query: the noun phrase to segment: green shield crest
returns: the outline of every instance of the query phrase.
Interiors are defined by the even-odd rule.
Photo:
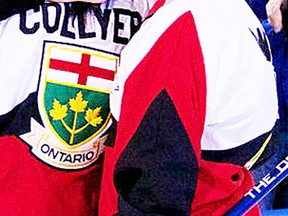
[[[69,45],[53,43],[45,43],[45,53],[43,58],[40,84],[38,98],[40,114],[46,129],[49,129],[58,140],[67,147],[76,147],[82,145],[105,132],[109,123],[110,118],[109,99],[110,87],[117,69],[118,57],[112,54],[104,53],[100,51],[76,46],[69,44]]]
[[[70,146],[78,145],[86,142],[100,133],[106,125],[110,115],[109,106],[109,97],[107,93],[91,91],[92,90],[83,89],[61,85],[56,83],[47,83],[44,98],[44,106],[50,123],[55,132],[64,142]]]

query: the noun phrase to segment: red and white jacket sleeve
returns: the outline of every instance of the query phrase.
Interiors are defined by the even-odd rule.
[[[185,12],[173,8],[174,12],[165,18],[165,22],[160,24],[161,12],[155,14],[146,22],[124,50],[121,60],[121,66],[117,76],[115,88],[111,96],[112,113],[117,117],[120,112],[115,146],[106,148],[99,206],[99,215],[104,216],[120,215],[135,216],[147,215],[151,216],[178,215],[222,215],[238,201],[249,189],[253,184],[252,177],[246,169],[232,164],[208,162],[201,159],[201,139],[204,127],[206,111],[206,78],[204,60],[193,15],[189,10]],[[250,210],[250,215],[259,215],[258,208]]]

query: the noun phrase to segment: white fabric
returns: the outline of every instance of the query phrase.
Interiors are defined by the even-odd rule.
[[[0,107],[0,115],[7,113],[18,104],[25,100],[30,93],[36,91],[38,83],[44,40],[74,44],[95,48],[105,52],[110,52],[118,55],[125,45],[113,42],[114,32],[114,26],[115,14],[113,8],[119,8],[134,12],[138,11],[142,18],[147,15],[150,7],[152,7],[155,0],[139,0],[135,1],[125,0],[110,1],[108,6],[104,2],[101,9],[112,9],[109,19],[107,30],[107,39],[101,40],[101,27],[95,16],[87,16],[86,23],[86,32],[96,32],[96,37],[84,39],[79,38],[78,23],[76,19],[74,27],[70,18],[69,23],[68,30],[76,34],[76,39],[60,36],[63,24],[64,10],[64,4],[60,4],[61,6],[60,23],[58,29],[52,33],[47,33],[43,25],[43,19],[42,8],[37,12],[30,10],[26,13],[27,17],[27,27],[32,28],[35,23],[39,23],[40,27],[34,34],[24,34],[20,29],[20,18],[19,14],[13,16],[5,20],[0,22],[0,96],[1,100]],[[130,26],[131,18],[130,16],[121,15],[120,20],[121,23],[127,22],[123,26],[123,30],[118,32],[119,36],[130,38],[131,36]],[[56,10],[52,5],[49,9],[49,23],[52,27],[55,22]]]
[[[204,58],[207,83],[207,105],[206,116],[202,140],[202,150],[224,150],[239,146],[272,129],[278,116],[275,74],[271,62],[267,61],[251,31],[257,36],[257,28],[264,32],[260,23],[245,2],[240,0],[176,0],[171,1],[161,8],[145,23],[123,51],[121,59],[120,69],[115,82],[114,90],[111,95],[111,105],[112,113],[118,120],[120,111],[121,100],[126,79],[133,70],[148,52],[161,35],[175,20],[187,11],[191,11],[195,20]]]

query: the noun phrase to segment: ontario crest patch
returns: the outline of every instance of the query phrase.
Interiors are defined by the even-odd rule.
[[[32,151],[39,159],[52,166],[64,169],[80,169],[88,166],[94,162],[104,150],[103,144],[107,138],[104,134],[111,124],[111,115],[109,107],[109,94],[111,90],[119,59],[117,55],[112,54],[101,51],[69,44],[65,44],[46,41],[44,45],[42,65],[38,93],[38,106],[43,126],[35,120],[31,118],[31,132],[19,136],[32,147]]]

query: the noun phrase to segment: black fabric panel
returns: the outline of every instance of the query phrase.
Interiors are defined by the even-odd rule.
[[[244,144],[234,148],[226,150],[213,151],[207,150],[203,150],[202,153],[202,158],[205,160],[217,162],[225,162],[234,164],[242,166],[254,156],[262,146],[266,139],[273,130],[273,135],[269,143],[266,147],[263,153],[259,159],[255,164],[253,167],[254,168],[262,164],[267,159],[273,155],[276,152],[278,139],[278,121],[272,131],[267,132]]]
[[[32,9],[38,6],[43,3],[44,3],[44,0],[0,0],[0,21],[5,19],[15,14],[26,11],[27,10]]]
[[[42,124],[42,122],[39,114],[37,102],[37,93],[33,93],[28,96],[28,98],[21,103],[8,113],[4,115],[0,116],[0,136],[7,135],[20,135],[26,133],[30,131],[30,125],[31,117],[33,117],[38,123]]]
[[[113,216],[164,216],[166,215],[173,216],[171,215],[176,216],[176,215],[178,216],[178,214],[173,215],[172,213],[170,214],[154,213],[148,212],[144,212],[141,210],[139,210],[133,206],[129,203],[124,200],[123,197],[119,196],[118,203],[120,207],[121,205],[121,213],[114,214]]]
[[[119,211],[117,215],[142,216],[142,215],[151,216],[189,216],[192,201],[194,196],[198,171],[198,167],[197,160],[190,141],[174,106],[165,89],[155,99],[148,109],[136,132],[126,147],[119,159],[115,168],[114,178],[114,182],[119,195]],[[131,118],[133,117],[133,113],[131,113]]]

